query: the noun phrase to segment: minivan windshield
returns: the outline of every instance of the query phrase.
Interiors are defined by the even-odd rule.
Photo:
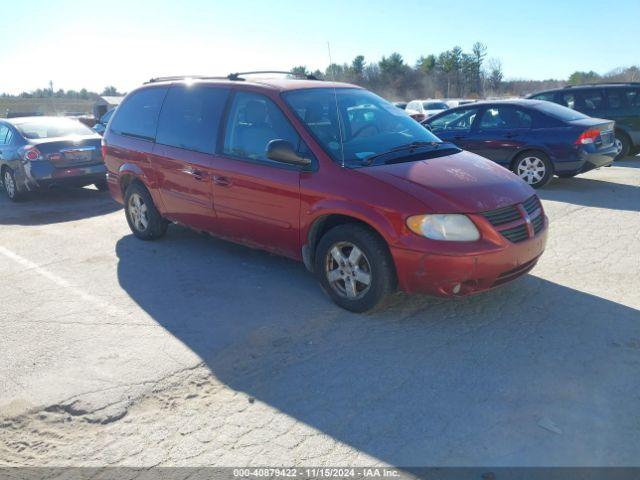
[[[53,118],[26,120],[15,124],[16,127],[23,136],[28,139],[42,139],[71,136],[87,136],[94,135],[93,131],[78,121],[62,117],[58,118]]]
[[[333,160],[346,166],[357,167],[370,164],[369,159],[408,145],[425,145],[425,148],[436,148],[442,141],[396,106],[369,91],[356,88],[316,88],[290,91],[282,94],[286,101]],[[411,159],[419,160],[420,156],[412,155]]]

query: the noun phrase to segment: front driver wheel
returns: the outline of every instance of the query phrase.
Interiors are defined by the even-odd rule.
[[[154,204],[150,194],[146,188],[137,182],[133,182],[127,189],[125,195],[125,212],[128,224],[134,235],[143,240],[155,240],[165,235],[168,226],[168,223],[160,214]]]
[[[542,187],[549,183],[553,175],[553,166],[547,156],[541,152],[526,152],[516,158],[513,168],[513,172],[532,187],[537,189]]]
[[[316,250],[315,271],[324,290],[336,304],[347,310],[360,313],[380,307],[396,287],[395,269],[386,244],[376,233],[366,227],[355,224],[346,224],[332,228],[321,239]]]

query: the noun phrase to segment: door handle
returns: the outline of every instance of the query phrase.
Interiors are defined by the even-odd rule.
[[[217,185],[225,187],[229,187],[232,183],[230,179],[226,177],[222,176],[218,176],[216,174],[213,178],[213,182]]]
[[[205,179],[208,175],[208,174],[200,170],[196,169],[192,167],[188,167],[184,169],[183,168],[183,172],[194,177],[197,180],[201,181]]]

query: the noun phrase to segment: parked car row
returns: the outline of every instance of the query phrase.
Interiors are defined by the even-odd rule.
[[[611,163],[618,151],[614,121],[594,119],[566,107],[539,100],[480,102],[450,108],[443,102],[419,101],[422,115],[433,113],[422,125],[398,108],[365,89],[348,84],[289,78],[252,81],[249,74],[234,74],[224,78],[156,78],[130,93],[115,111],[108,112],[98,123],[105,126],[100,150],[100,135],[72,120],[47,117],[0,120],[0,169],[6,193],[13,201],[29,190],[60,184],[88,185],[109,189],[114,199],[124,205],[125,217],[134,235],[143,240],[154,240],[164,236],[171,222],[304,262],[333,301],[345,309],[361,313],[381,305],[395,289],[449,297],[481,292],[508,283],[533,269],[545,248],[548,220],[533,188],[542,187],[553,175],[570,176]]]
[[[443,140],[452,142],[462,149],[476,153],[495,162],[512,171],[534,188],[541,188],[550,181],[554,174],[562,178],[571,177],[590,170],[611,164],[620,151],[615,142],[614,121],[592,118],[571,109],[545,101],[521,99],[508,101],[480,102],[447,110],[426,120],[424,125]]]

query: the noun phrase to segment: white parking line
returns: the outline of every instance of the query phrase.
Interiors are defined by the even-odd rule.
[[[31,261],[0,245],[0,254],[1,254],[27,269],[36,273],[46,278],[60,287],[65,289],[66,292],[71,292],[89,303],[102,310],[103,312],[116,317],[125,318],[129,316],[125,311],[118,308],[99,298],[89,294],[80,289],[61,277],[55,274]]]

